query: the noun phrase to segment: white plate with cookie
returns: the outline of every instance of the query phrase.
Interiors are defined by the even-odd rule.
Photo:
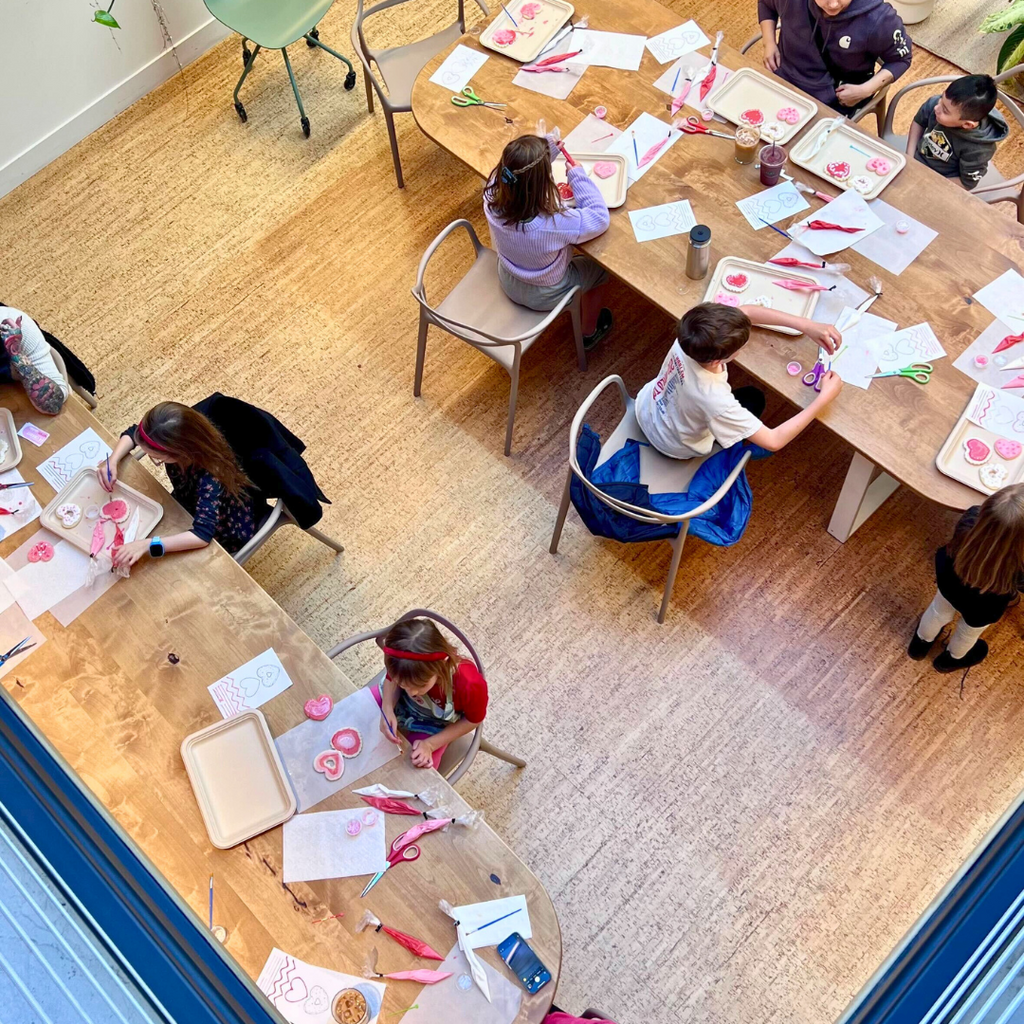
[[[940,472],[988,496],[1005,486],[1024,481],[1024,448],[1020,441],[1004,437],[970,421],[965,411],[951,432],[936,458],[936,465]]]

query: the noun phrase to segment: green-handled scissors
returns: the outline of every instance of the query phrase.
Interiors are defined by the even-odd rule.
[[[896,370],[872,374],[871,377],[876,378],[891,377],[896,376],[905,377],[923,385],[928,383],[934,368],[931,363],[914,363],[906,367]]]
[[[479,98],[471,86],[466,86],[459,95],[453,95],[451,98],[451,103],[457,106],[464,107],[475,106],[479,105],[499,109],[504,109],[507,105],[503,103],[486,102]]]

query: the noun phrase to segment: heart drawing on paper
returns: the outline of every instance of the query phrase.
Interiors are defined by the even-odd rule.
[[[291,979],[290,987],[283,993],[284,999],[288,1002],[295,1003],[300,1002],[306,999],[309,993],[306,985],[302,978],[296,977]]]
[[[311,1015],[319,1014],[327,1011],[330,1007],[330,999],[327,992],[320,985],[314,985],[309,994],[309,997],[303,1005],[304,1012]]]

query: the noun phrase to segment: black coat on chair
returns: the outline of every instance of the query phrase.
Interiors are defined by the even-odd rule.
[[[306,445],[270,413],[244,401],[215,393],[192,407],[207,417],[221,432],[238,459],[240,466],[255,486],[259,497],[265,499],[280,498],[303,530],[314,526],[322,517],[321,502],[331,504],[316,482],[302,455]]]

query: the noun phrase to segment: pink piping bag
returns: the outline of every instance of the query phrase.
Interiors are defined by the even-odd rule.
[[[1008,383],[1001,386],[1001,389],[1015,389],[1024,388],[1024,375],[1019,375]]]
[[[101,553],[105,545],[104,519],[97,522],[93,532],[90,548],[90,557],[94,558]]]
[[[368,804],[388,814],[407,815],[421,817],[425,813],[413,807],[403,801],[387,797],[361,795],[361,799]]]
[[[640,159],[637,166],[642,167],[651,162],[660,152],[665,146],[671,137],[671,129],[664,139],[650,147]]]
[[[835,230],[847,233],[857,233],[866,230],[861,227],[844,226],[826,221],[816,219],[808,222],[805,227],[812,230]]]
[[[429,787],[421,792],[415,793],[410,791],[393,789],[379,784],[374,784],[368,786],[352,790],[354,794],[362,796],[392,797],[400,799],[417,799],[429,806],[436,804],[441,795],[438,787]]]
[[[378,932],[382,931],[406,949],[423,958],[435,960],[442,962],[445,958],[426,943],[407,934],[384,925],[377,917],[367,910],[356,926],[356,931],[361,932],[371,927]]]
[[[368,955],[364,967],[364,977],[371,978],[385,978],[395,980],[410,980],[426,985],[438,983],[451,976],[453,972],[443,972],[426,969],[418,969],[387,973],[381,973],[377,971],[378,950],[374,947]]]
[[[993,354],[1003,351],[1019,343],[1024,342],[1024,333],[1017,335],[1008,335],[1002,339],[993,351]]]
[[[716,36],[716,41],[711,56],[711,65],[710,69],[700,85],[699,97],[702,103],[714,85],[717,72],[717,64],[719,47],[724,35],[723,31],[719,31]]]
[[[822,260],[815,262],[799,260],[793,257],[777,257],[765,261],[771,264],[790,267],[804,267],[834,273],[846,273],[852,268],[849,264],[842,263],[830,264]]]
[[[826,286],[813,282],[809,282],[793,279],[777,279],[772,283],[787,290],[817,292],[830,291],[834,290],[836,286]]]
[[[671,106],[671,113],[673,117],[684,104],[691,89],[697,68],[696,66],[688,68],[687,72],[679,92],[673,99]]]

